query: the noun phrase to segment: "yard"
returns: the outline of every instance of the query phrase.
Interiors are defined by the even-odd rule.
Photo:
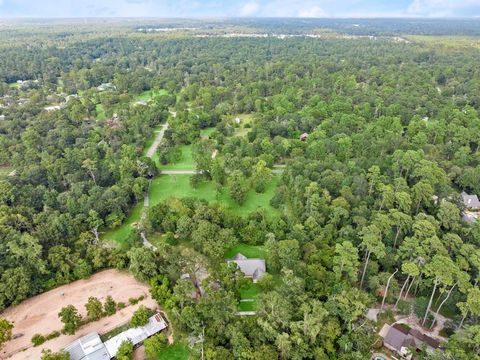
[[[278,210],[272,207],[269,202],[273,196],[279,180],[278,177],[274,177],[268,185],[267,190],[263,193],[256,193],[252,188],[248,193],[244,204],[238,205],[228,194],[228,189],[224,189],[221,193],[217,193],[214,183],[203,181],[196,189],[191,186],[190,181],[191,175],[181,175],[162,175],[154,179],[151,185],[150,196],[150,206],[153,206],[165,199],[171,197],[183,198],[188,197],[193,197],[206,200],[210,202],[218,202],[224,204],[226,208],[238,215],[246,215],[260,208],[266,210],[270,214],[278,215]]]
[[[97,104],[95,110],[96,108],[97,119],[102,120],[106,119],[106,114],[104,108],[102,104]]]
[[[263,246],[259,246],[244,244],[238,244],[225,253],[225,258],[228,259],[233,258],[237,253],[241,253],[242,254],[248,258],[265,258],[266,254],[266,252]]]
[[[140,101],[148,101],[155,97],[167,95],[169,95],[169,93],[167,90],[163,89],[157,91],[153,90],[147,90],[138,95],[135,96],[134,99],[135,102]]]
[[[0,166],[0,180],[6,178],[13,170],[13,168],[8,166]]]
[[[176,343],[176,344],[169,346],[163,351],[159,354],[158,355],[157,359],[160,360],[188,360],[190,357],[190,351],[188,347],[184,344],[182,343]]]
[[[120,226],[114,229],[110,230],[103,234],[102,238],[107,241],[113,241],[121,244],[126,242],[130,235],[134,230],[133,225],[140,220],[141,215],[143,207],[143,201],[138,202],[132,209],[128,217],[124,223]]]
[[[248,124],[250,125],[253,119],[253,114],[238,114],[233,117],[234,119],[238,117],[240,121],[239,127],[235,129],[235,133],[234,136],[244,136],[250,132],[251,128],[249,127],[244,127]]]
[[[158,162],[158,155],[156,163],[160,170],[195,170],[196,167],[192,155],[192,145],[180,145],[181,156],[179,161],[171,164],[161,165]]]

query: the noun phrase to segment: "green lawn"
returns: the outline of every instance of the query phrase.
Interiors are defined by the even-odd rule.
[[[168,347],[162,352],[158,355],[157,359],[160,360],[188,360],[190,357],[190,352],[188,348],[185,344],[179,343],[174,344]]]
[[[254,300],[252,301],[240,301],[239,303],[239,307],[240,311],[252,311],[256,310],[257,300],[260,290],[256,284],[252,282],[240,289],[240,296],[241,300]]]
[[[18,87],[18,83],[16,82],[12,82],[14,83],[9,83],[8,86],[13,89],[17,89]]]
[[[219,202],[225,205],[226,208],[239,215],[246,215],[259,208],[265,209],[271,214],[278,215],[278,210],[273,208],[269,203],[274,194],[275,189],[279,181],[278,177],[274,177],[268,185],[266,192],[261,194],[256,193],[253,189],[250,190],[243,205],[239,205],[228,196],[228,191],[224,189],[221,193],[217,194],[214,184],[210,182],[202,182],[195,190],[190,184],[191,175],[161,175],[153,180],[150,192],[150,206],[154,206],[163,200],[170,197],[184,198],[185,197],[193,197],[206,200],[210,202]]]
[[[208,127],[210,128],[205,128],[200,130],[200,135],[203,136],[209,136],[217,129],[214,127]]]
[[[140,94],[135,96],[134,99],[135,102],[140,101],[148,101],[155,97],[160,96],[169,95],[169,93],[167,90],[163,89],[162,89],[158,91],[150,90],[145,91]]]
[[[8,166],[0,166],[0,179],[3,179],[7,177],[13,170],[13,168]]]
[[[181,157],[179,161],[175,163],[163,165],[157,164],[161,170],[195,170],[196,167],[192,155],[192,145],[181,145],[180,147],[181,153]]]
[[[261,246],[250,245],[246,244],[238,244],[225,253],[225,258],[228,259],[232,258],[232,257],[238,253],[242,254],[248,258],[265,258],[266,254],[266,253],[265,249]]]
[[[101,120],[106,119],[106,114],[104,108],[102,104],[98,104],[97,103],[96,108],[97,119]]]
[[[125,243],[129,236],[134,230],[132,224],[140,220],[141,215],[143,207],[143,201],[141,201],[134,206],[125,222],[120,226],[112,230],[107,231],[102,237],[105,241],[114,241],[118,243]]]
[[[235,131],[234,136],[245,136],[249,131],[250,133],[251,129],[250,127],[245,127],[246,124],[251,124],[251,123],[253,119],[253,114],[238,114],[232,117],[234,119],[238,117],[241,121],[238,128],[235,128]]]

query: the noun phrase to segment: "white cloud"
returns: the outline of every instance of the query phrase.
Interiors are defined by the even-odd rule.
[[[245,4],[241,7],[240,12],[239,11],[240,16],[251,16],[257,13],[259,9],[259,5],[257,2],[253,1],[252,1]]]
[[[328,16],[326,11],[325,11],[320,7],[316,5],[314,6],[306,9],[302,9],[298,12],[298,16],[300,17],[309,18],[307,17],[315,18],[326,17]]]
[[[480,7],[480,0],[413,0],[411,4],[407,7],[407,13],[414,15],[423,16],[453,16],[458,15],[464,11],[468,9],[472,9]]]

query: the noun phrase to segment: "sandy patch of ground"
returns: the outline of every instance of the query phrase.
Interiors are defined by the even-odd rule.
[[[73,282],[26,300],[17,306],[8,308],[0,315],[14,324],[13,334],[15,338],[6,344],[0,355],[0,359],[40,359],[41,349],[46,348],[58,351],[76,339],[94,330],[101,334],[109,331],[128,322],[136,309],[142,304],[151,308],[157,307],[155,301],[149,296],[148,285],[139,282],[126,272],[121,272],[117,270],[107,270],[96,274],[87,279]],[[58,338],[49,341],[38,347],[33,347],[31,340],[32,336],[37,333],[45,335],[55,330],[61,330],[63,326],[57,315],[61,308],[70,304],[74,305],[82,316],[86,316],[85,304],[90,296],[97,297],[102,303],[109,294],[117,302],[123,302],[128,304],[128,298],[136,298],[144,294],[145,299],[137,305],[126,307],[114,315],[86,325],[79,329],[75,335],[62,335]]]
[[[144,345],[142,345],[135,349],[133,356],[133,360],[145,360],[146,358],[145,349]]]

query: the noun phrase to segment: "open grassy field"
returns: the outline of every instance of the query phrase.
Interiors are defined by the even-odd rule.
[[[18,83],[16,82],[12,82],[14,83],[9,83],[8,86],[13,89],[17,89],[18,87]]]
[[[266,254],[266,253],[265,249],[261,246],[250,245],[246,244],[238,244],[225,253],[225,259],[229,259],[231,258],[238,253],[242,254],[248,258],[265,258]]]
[[[97,119],[101,120],[106,119],[106,114],[104,108],[102,104],[98,104],[97,103],[96,108]]]
[[[138,95],[134,97],[134,101],[148,101],[155,97],[160,96],[169,95],[169,93],[167,90],[163,89],[162,89],[158,91],[150,90],[145,91]]]
[[[160,360],[188,360],[190,357],[190,351],[188,347],[184,344],[182,343],[176,343],[176,344],[169,346],[163,351],[159,354],[158,355],[157,359]]]
[[[253,114],[238,114],[233,117],[234,119],[238,117],[241,121],[238,128],[235,129],[234,137],[235,136],[244,136],[250,132],[252,128],[248,127],[245,127],[245,125],[250,124],[253,120]]]
[[[143,207],[143,200],[134,206],[125,222],[120,226],[112,230],[110,230],[103,234],[102,238],[107,241],[113,241],[119,243],[125,243],[130,235],[134,230],[132,224],[139,221],[140,219]]]
[[[192,145],[183,145],[179,147],[181,151],[181,156],[180,160],[175,163],[163,165],[159,165],[160,170],[195,170],[196,167],[192,156]]]
[[[480,49],[480,38],[476,37],[462,36],[438,36],[416,35],[410,35],[405,38],[411,41],[418,43],[422,43],[433,46],[440,47],[450,48],[454,49],[471,48],[475,48]]]
[[[9,166],[0,166],[0,179],[3,179],[7,177],[13,170],[13,168]]]
[[[180,198],[189,197],[193,197],[206,200],[210,202],[218,202],[224,204],[226,208],[239,215],[245,215],[259,208],[265,209],[271,214],[278,214],[278,210],[273,208],[269,203],[274,194],[275,189],[279,181],[278,177],[274,177],[269,184],[265,193],[259,194],[252,189],[248,192],[245,203],[240,206],[228,195],[228,190],[224,189],[221,193],[217,193],[214,184],[210,182],[202,182],[196,189],[191,186],[190,181],[191,175],[162,175],[153,180],[150,192],[150,206],[154,206],[164,199],[171,197],[176,197]]]

